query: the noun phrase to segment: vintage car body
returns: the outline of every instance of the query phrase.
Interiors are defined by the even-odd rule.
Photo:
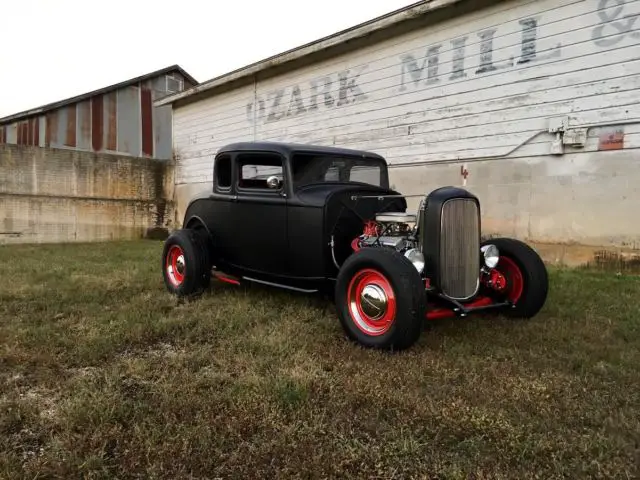
[[[194,295],[209,287],[211,277],[237,285],[246,280],[310,293],[321,291],[333,293],[340,321],[348,337],[366,346],[401,349],[411,346],[418,338],[425,318],[433,319],[492,309],[518,317],[534,317],[547,300],[548,280],[545,266],[534,250],[516,239],[497,239],[481,242],[480,201],[468,191],[454,187],[439,188],[424,195],[418,213],[409,213],[405,196],[389,187],[387,161],[376,153],[332,147],[266,142],[245,142],[226,145],[214,157],[212,189],[192,199],[186,210],[182,229],[172,233],[165,243],[162,262],[164,282],[168,290],[177,295]]]

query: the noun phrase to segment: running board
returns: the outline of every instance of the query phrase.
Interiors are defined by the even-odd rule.
[[[314,293],[319,291],[316,289],[304,289],[296,287],[275,283],[257,279],[251,277],[243,276],[242,279],[262,284],[280,288],[306,293]]]
[[[227,275],[221,272],[214,270],[212,272],[213,277],[220,281],[238,286],[240,285],[240,283],[238,279],[229,275]]]

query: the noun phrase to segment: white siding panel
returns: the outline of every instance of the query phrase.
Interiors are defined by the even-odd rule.
[[[384,155],[392,165],[395,187],[409,194],[424,193],[425,188],[460,180],[460,164],[476,161],[485,184],[470,182],[487,200],[488,224],[504,232],[535,233],[536,237],[595,235],[597,228],[624,231],[620,238],[632,238],[628,226],[595,220],[590,226],[554,226],[546,211],[550,189],[563,187],[567,180],[557,170],[566,158],[570,168],[583,168],[575,182],[593,180],[584,164],[598,171],[597,182],[606,177],[606,159],[618,158],[618,165],[631,165],[630,150],[640,148],[640,0],[513,0],[428,27],[365,48],[176,109],[174,116],[175,144],[181,158],[176,183],[211,182],[213,156],[222,145],[240,140],[269,140],[343,146],[371,150]],[[582,148],[565,147],[565,156],[550,155],[554,134],[548,132],[549,121],[556,117],[567,117],[570,127],[589,127],[587,142]],[[599,151],[600,126],[618,126],[625,131],[623,152]],[[543,205],[534,220],[497,207],[506,200],[519,202],[525,212]],[[620,198],[632,195],[633,185],[614,172],[616,189],[628,186]],[[575,202],[559,217],[567,219],[579,208]],[[586,201],[589,187],[581,186],[576,197]],[[619,204],[624,213],[631,211],[626,203]]]
[[[230,113],[242,108],[254,98],[255,92],[254,87],[248,86],[236,90],[223,96],[210,98],[200,103],[191,104],[174,111],[174,146],[179,157],[176,175],[176,184],[187,183],[210,182],[212,178],[212,162],[216,152],[221,146],[231,142],[251,140],[255,137],[252,125],[245,123],[229,134],[219,135],[217,128],[223,121],[219,120]],[[203,118],[200,113],[203,106],[210,112],[211,116]]]
[[[404,37],[287,74],[249,87],[176,110],[176,145],[189,147],[182,157],[198,169],[210,163],[210,157],[221,144],[246,139],[262,139],[340,145],[374,149],[392,149],[392,162],[403,157],[402,146],[447,141],[433,132],[464,128],[457,138],[472,140],[475,147],[478,136],[514,134],[545,128],[545,117],[635,104],[631,97],[639,82],[640,66],[637,51],[640,36],[637,30],[622,35],[617,31],[628,23],[602,24],[602,20],[640,13],[640,2],[636,0],[624,2],[601,0],[547,0],[507,3],[421,31],[412,32]],[[436,61],[426,53],[439,45],[436,76]],[[397,126],[406,127],[410,135],[398,135]],[[460,49],[461,39],[465,39],[464,56]],[[504,145],[504,141],[495,140],[495,146]],[[490,59],[494,69],[486,68]]]

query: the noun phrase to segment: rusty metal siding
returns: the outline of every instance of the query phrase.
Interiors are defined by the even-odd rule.
[[[153,100],[166,95],[166,76],[163,74],[133,85],[99,95],[75,104],[69,105],[28,118],[3,125],[2,139],[8,144],[12,144],[124,154],[135,156],[150,156],[154,158],[168,159],[172,158],[172,113],[170,107],[159,110],[153,106]],[[176,78],[183,78],[178,74],[172,74]]]
[[[17,137],[16,144],[19,145],[24,145],[24,141],[23,139],[24,137],[23,126],[22,122],[21,122],[17,124]]]
[[[118,91],[117,100],[117,133],[118,151],[136,155],[140,155],[140,115],[139,88],[132,86]]]
[[[17,134],[15,141],[16,145],[31,146],[38,146],[40,136],[39,133],[39,120],[36,116],[29,119],[17,122],[15,125]]]
[[[91,102],[92,112],[92,147],[94,151],[100,151],[103,147],[103,95],[93,97]]]
[[[30,146],[34,146],[35,144],[35,118],[31,118],[27,123],[27,145]]]
[[[12,144],[28,146],[37,145],[39,130],[39,126],[36,119],[28,119],[0,126],[0,143]]]

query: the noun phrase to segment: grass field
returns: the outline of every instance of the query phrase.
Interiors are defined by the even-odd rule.
[[[311,297],[263,289],[216,285],[198,301],[179,304],[165,292],[159,272],[160,241],[94,245],[0,247],[0,478],[325,478],[329,477],[392,478],[638,478],[640,469],[640,279],[602,273],[552,270],[549,302],[537,319],[521,322],[489,317],[444,321],[429,325],[417,347],[398,355],[360,349],[344,339],[330,303]]]

